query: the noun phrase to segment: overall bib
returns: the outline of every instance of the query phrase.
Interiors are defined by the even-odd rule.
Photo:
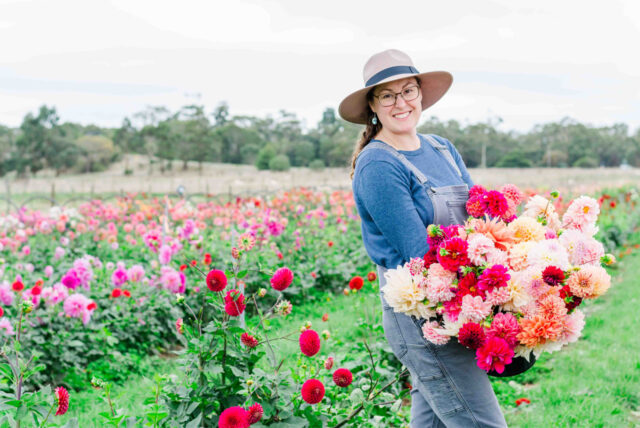
[[[380,295],[383,309],[383,326],[386,337],[394,354],[410,372],[412,380],[411,428],[450,427],[507,427],[506,423],[486,373],[476,365],[475,352],[464,347],[454,338],[444,345],[434,345],[423,337],[421,327],[426,320],[396,312],[388,305],[381,291]],[[467,218],[466,205],[469,190],[467,184],[437,187],[432,186],[425,175],[404,156],[388,144],[378,141],[372,141],[363,150],[382,149],[392,154],[412,172],[420,182],[433,205],[434,213],[433,223],[442,225],[463,224]],[[448,148],[429,135],[424,135],[428,142],[443,155],[460,177],[461,173]],[[381,289],[386,283],[385,268],[378,265],[378,274]]]

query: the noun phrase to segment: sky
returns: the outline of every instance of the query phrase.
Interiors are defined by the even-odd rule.
[[[61,120],[117,128],[125,118],[150,106],[164,105],[174,112],[186,104],[203,104],[209,112],[222,102],[228,103],[231,115],[278,116],[280,109],[295,113],[307,128],[315,126],[328,106],[336,109],[346,95],[363,87],[362,69],[369,56],[391,47],[409,53],[419,72],[447,70],[455,79],[447,94],[421,116],[471,123],[501,120],[500,129],[528,132],[534,125],[569,118],[597,127],[624,122],[634,131],[640,128],[640,57],[636,51],[640,36],[640,2],[635,0],[547,1],[479,0],[443,1],[302,1],[216,0],[198,1],[126,0],[108,1],[86,0],[0,0],[0,125],[18,127],[25,115],[44,104],[56,107]]]

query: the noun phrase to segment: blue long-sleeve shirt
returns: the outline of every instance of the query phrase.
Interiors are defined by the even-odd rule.
[[[390,269],[407,262],[414,257],[422,257],[428,250],[426,227],[433,222],[434,209],[422,185],[412,172],[389,152],[378,149],[371,149],[361,153],[357,160],[352,185],[356,206],[360,216],[363,242],[367,252],[374,263]],[[438,187],[466,183],[470,187],[474,185],[460,155],[451,142],[444,138],[434,135],[437,141],[447,145],[462,174],[462,179],[441,152],[435,149],[423,136],[419,135],[421,145],[419,149],[414,151],[399,151],[425,175],[433,187]]]

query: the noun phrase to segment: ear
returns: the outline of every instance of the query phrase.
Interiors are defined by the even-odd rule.
[[[375,103],[371,101],[369,102],[368,102],[370,109],[375,113],[377,113]]]

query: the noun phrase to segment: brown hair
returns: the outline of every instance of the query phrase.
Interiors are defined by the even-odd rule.
[[[367,101],[367,119],[366,124],[360,139],[357,143],[354,150],[351,161],[351,168],[350,178],[353,179],[355,168],[357,158],[362,151],[369,143],[380,131],[382,128],[382,123],[378,120],[375,126],[371,121],[374,116],[374,112],[370,109],[370,104],[373,100],[374,92],[375,87],[368,92],[366,97]],[[421,80],[416,76],[417,85],[421,85]]]

